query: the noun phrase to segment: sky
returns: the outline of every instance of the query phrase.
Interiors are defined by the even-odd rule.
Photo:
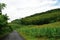
[[[3,14],[7,14],[9,16],[10,20],[9,21],[15,20],[16,19],[23,18],[27,16],[33,15],[33,14],[42,12],[53,9],[58,8],[60,8],[60,0],[0,0],[0,3],[5,3],[6,4],[6,8],[3,10]]]

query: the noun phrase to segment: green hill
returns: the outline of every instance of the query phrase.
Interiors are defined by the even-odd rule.
[[[60,9],[52,9],[54,10],[49,10],[45,12],[39,13],[37,13],[33,15],[23,18],[14,20],[11,22],[11,26],[16,29],[19,34],[23,36],[26,40],[60,40],[60,30],[59,32],[60,28]],[[42,24],[43,24],[43,25],[42,26]],[[20,27],[20,28],[19,29],[19,27]]]
[[[60,21],[60,9],[52,9],[54,10],[49,10],[45,12],[39,13],[37,13],[33,15],[20,19],[15,19],[17,20],[12,21],[12,23],[16,23],[26,25],[39,25],[46,24],[58,21]]]

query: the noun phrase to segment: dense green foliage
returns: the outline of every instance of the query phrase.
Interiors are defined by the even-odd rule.
[[[8,19],[7,15],[0,15],[0,37],[4,36],[5,35],[9,32],[11,31],[7,21]]]
[[[12,23],[9,23],[9,24],[11,28],[11,30],[15,30],[23,26],[23,25],[16,24]]]
[[[11,30],[10,28],[11,28],[8,24],[8,18],[7,14],[3,15],[2,13],[2,9],[6,6],[5,5],[4,3],[0,3],[0,38],[3,37],[8,34]]]
[[[6,26],[7,26],[7,21],[8,19],[6,15],[0,15],[0,28]]]
[[[45,25],[31,25],[31,26],[30,25],[23,28],[21,28],[17,30],[18,32],[24,36],[24,35],[28,37],[29,36],[34,38],[49,38],[50,39],[50,38],[53,38],[56,39],[56,40],[60,38],[60,31],[59,30],[60,30],[60,22],[51,23],[51,24],[45,24]],[[46,39],[43,39],[46,40]],[[29,40],[28,38],[27,38]],[[31,39],[30,39],[31,40]]]
[[[19,24],[20,25],[21,24],[21,20],[20,19],[16,19],[11,22],[11,23],[15,24]]]
[[[2,13],[2,9],[5,9],[3,8],[7,5],[3,3],[0,3],[0,16]]]
[[[59,30],[60,30],[60,9],[53,9],[53,10],[49,10],[50,11],[42,12],[42,13],[38,13],[34,15],[28,16],[29,17],[21,18],[21,19],[16,19],[16,20],[14,20],[11,22],[13,25],[12,26],[15,24],[17,24],[14,26],[15,28],[19,28],[19,29],[16,29],[19,33],[20,34],[27,39],[26,40],[60,40],[60,31]],[[19,24],[20,26],[18,26]],[[42,24],[44,24],[42,25]],[[19,27],[20,27],[20,28]]]
[[[8,24],[7,20],[8,22],[8,16],[6,15],[2,15],[2,10],[5,6],[5,4],[4,3],[0,3],[0,38],[4,36],[10,32],[11,31],[15,30],[15,28],[18,32],[20,34],[26,38],[28,40],[36,40],[40,39],[38,40],[46,40],[47,39],[48,40],[51,38],[54,38],[50,40],[57,40],[58,38],[60,40],[60,31],[59,32],[60,28],[60,7],[59,9],[55,9],[44,12],[35,14],[36,15],[32,15],[24,18],[14,20],[10,23]],[[42,25],[43,24],[45,25]],[[38,38],[38,39],[37,39],[37,38]],[[45,38],[46,38],[46,39],[45,39]]]
[[[52,9],[54,10],[50,10],[46,12],[38,13],[34,15],[29,16],[21,19],[19,19],[12,21],[14,23],[26,25],[37,25],[46,24],[58,21],[60,21],[60,9]]]
[[[40,15],[35,15],[31,17],[24,18],[21,20],[22,24],[23,24],[27,25],[25,24],[29,25],[31,24],[32,25],[33,24],[34,25],[47,24],[53,22],[60,21],[60,9],[55,10],[46,12],[45,11],[43,15],[43,13]]]

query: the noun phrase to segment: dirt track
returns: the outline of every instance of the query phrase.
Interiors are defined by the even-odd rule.
[[[21,36],[19,36],[19,34],[15,31],[14,31],[7,36],[2,39],[3,40],[23,40],[25,39]]]

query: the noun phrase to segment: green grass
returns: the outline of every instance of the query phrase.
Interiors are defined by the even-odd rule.
[[[60,28],[60,22],[56,22],[54,23],[41,25],[29,25],[22,28],[22,27],[19,29],[17,29],[18,33],[22,35],[26,40],[60,40],[60,30],[59,32]]]

